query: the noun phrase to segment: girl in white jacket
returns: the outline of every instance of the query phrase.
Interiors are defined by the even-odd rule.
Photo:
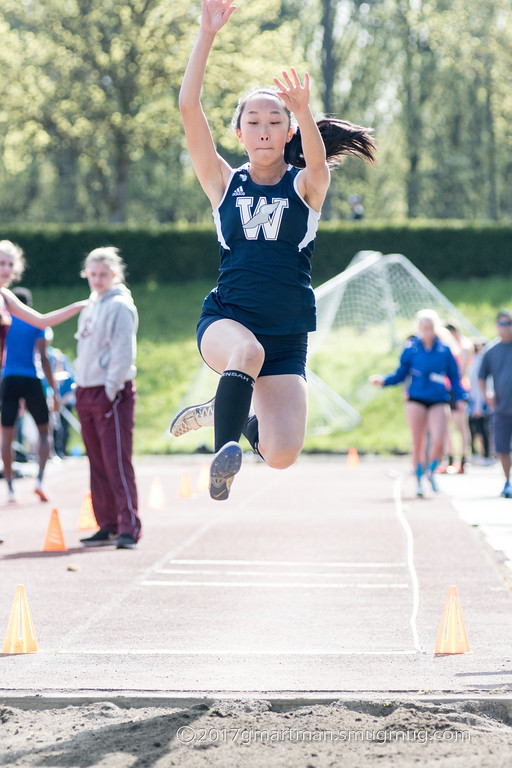
[[[141,534],[136,484],[132,461],[135,399],[136,395],[134,380],[138,315],[130,292],[124,283],[124,264],[116,247],[102,247],[94,250],[87,256],[81,276],[88,279],[91,295],[79,318],[77,356],[75,363],[76,390],[76,406],[82,429],[82,434],[90,465],[90,480],[93,509],[100,529],[96,534],[81,540],[88,547],[114,545],[119,549],[134,549]]]

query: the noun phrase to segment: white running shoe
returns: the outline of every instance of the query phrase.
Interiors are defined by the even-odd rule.
[[[174,418],[171,424],[170,429],[171,434],[176,437],[182,436],[192,430],[197,430],[203,427],[209,427],[214,425],[214,412],[215,396],[212,399],[205,403],[188,407],[179,412]]]
[[[16,496],[14,490],[10,489],[8,489],[7,499],[7,503],[10,504],[16,504],[17,502]]]

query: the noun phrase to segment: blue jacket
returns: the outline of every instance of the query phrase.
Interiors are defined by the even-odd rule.
[[[448,402],[450,398],[450,393],[446,386],[446,381],[448,377],[455,401],[467,399],[467,394],[461,385],[458,365],[449,347],[436,340],[432,349],[426,350],[419,338],[415,337],[407,343],[402,353],[399,366],[394,373],[384,378],[384,386],[389,386],[401,383],[410,377],[408,392],[410,398],[424,400],[430,402]]]

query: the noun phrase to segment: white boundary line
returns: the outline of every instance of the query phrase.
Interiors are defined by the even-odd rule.
[[[296,561],[236,560],[206,559],[202,560],[196,559],[172,559],[168,561],[173,564],[182,565],[186,564],[195,565],[229,565],[270,566],[298,567],[345,568],[399,568],[404,567],[407,563],[403,561],[399,562],[366,562],[362,561],[354,562],[324,562],[318,561],[308,562]]]
[[[156,562],[148,566],[145,571],[134,579],[118,592],[114,594],[110,600],[83,622],[76,625],[63,636],[58,653],[67,652],[66,647],[78,641],[88,631],[102,620],[107,618],[112,611],[119,605],[148,578],[169,562],[174,560],[175,556],[180,554],[193,544],[212,528],[230,517],[240,513],[250,502],[262,493],[261,489],[252,494],[247,498],[231,508],[227,509],[217,517],[212,518],[194,531],[180,543],[164,555]]]
[[[306,571],[297,572],[291,571],[286,572],[258,570],[257,571],[247,570],[200,569],[172,568],[161,568],[155,573],[169,575],[187,575],[192,576],[196,575],[223,576],[258,576],[268,578],[272,577],[289,578],[302,578],[306,577],[331,579],[352,577],[357,578],[368,577],[366,578],[380,579],[396,577],[395,573],[364,573],[359,572],[349,573],[341,573],[333,571],[326,573]]]
[[[155,656],[198,656],[231,657],[259,656],[266,657],[294,657],[311,656],[315,657],[364,656],[380,656],[384,655],[393,656],[417,655],[417,651],[413,649],[373,649],[351,650],[319,650],[311,649],[300,651],[277,650],[271,651],[252,649],[242,651],[221,649],[217,650],[207,649],[192,650],[180,649],[125,649],[121,648],[108,650],[100,649],[88,649],[80,650],[65,649],[54,651],[40,651],[38,655],[42,653],[75,656]]]
[[[393,495],[397,517],[403,528],[406,537],[407,547],[407,564],[410,573],[413,601],[410,623],[415,650],[419,652],[424,652],[423,648],[420,644],[418,635],[417,624],[417,617],[419,602],[419,584],[414,562],[414,540],[412,530],[404,514],[401,495],[402,476],[399,475],[395,477],[393,488]]]
[[[312,588],[329,589],[344,589],[348,588],[371,589],[407,589],[409,585],[406,583],[382,584],[384,583],[323,583],[319,584],[306,582],[264,582],[252,581],[246,582],[224,581],[211,581],[175,580],[171,581],[155,580],[146,580],[141,582],[141,586],[197,587],[259,588],[293,588],[308,589]]]

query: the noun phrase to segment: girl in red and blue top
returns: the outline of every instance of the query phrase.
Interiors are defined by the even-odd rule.
[[[402,383],[408,379],[408,394],[406,404],[406,414],[413,440],[413,459],[418,483],[417,488],[417,496],[423,496],[422,480],[426,462],[427,474],[433,490],[437,491],[434,473],[439,462],[442,458],[448,424],[450,393],[445,384],[448,378],[457,409],[465,410],[466,393],[461,384],[458,365],[449,347],[440,340],[439,336],[441,329],[439,318],[434,310],[423,310],[417,314],[417,335],[408,341],[401,355],[400,364],[395,373],[385,376],[371,376],[370,380],[373,384],[385,387]],[[427,435],[431,436],[427,456]]]
[[[310,278],[312,252],[320,213],[330,182],[330,165],[340,162],[342,154],[358,155],[372,162],[375,148],[366,129],[331,118],[316,123],[309,108],[309,78],[306,72],[303,84],[293,68],[274,80],[278,90],[256,89],[240,101],[234,120],[235,133],[248,154],[249,162],[235,170],[216,151],[200,99],[206,65],[214,39],[236,8],[227,0],[203,0],[199,35],[186,70],[180,94],[180,106],[188,147],[196,175],[211,203],[221,251],[221,261],[218,285],[205,300],[197,334],[200,353],[207,364],[221,375],[216,395],[209,403],[184,409],[174,420],[170,430],[175,436],[214,422],[216,454],[210,468],[210,496],[217,500],[227,500],[234,475],[240,470],[242,453],[238,442],[242,433],[271,467],[286,468],[293,463],[301,451],[305,434],[307,403],[305,371],[308,332],[315,329],[315,303]],[[252,399],[255,415],[248,417]],[[292,125],[292,112],[298,127]]]

